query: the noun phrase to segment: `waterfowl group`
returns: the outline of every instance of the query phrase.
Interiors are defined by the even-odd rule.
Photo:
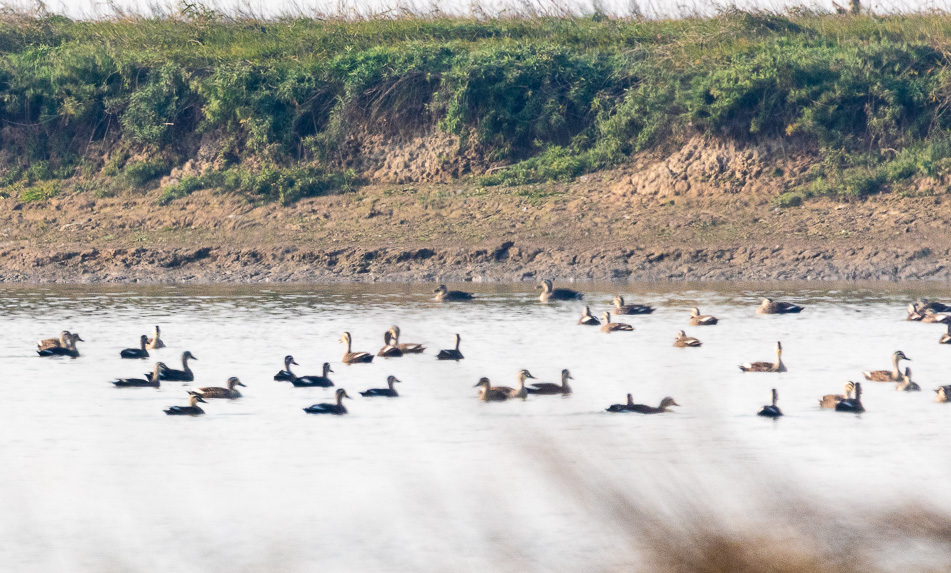
[[[48,339],[40,341],[37,346],[41,347],[37,351],[38,355],[42,357],[65,356],[75,358],[79,356],[79,352],[76,346],[76,343],[83,340],[78,334],[74,334],[64,331],[59,339]]]
[[[613,412],[631,412],[643,414],[656,414],[670,412],[669,408],[673,406],[679,406],[673,398],[668,396],[662,399],[658,407],[654,407],[643,404],[637,404],[633,403],[632,394],[627,395],[628,400],[627,404],[615,404],[606,409],[606,411]]]
[[[832,394],[824,395],[819,401],[821,408],[835,408],[838,403],[844,400],[851,399],[853,392],[854,394],[855,383],[850,381],[845,384],[844,390],[844,394]]]
[[[847,398],[838,402],[834,407],[835,411],[842,412],[847,412],[860,413],[865,411],[864,407],[861,402],[862,387],[860,383],[856,382],[854,385],[854,398]]]
[[[415,343],[401,343],[399,340],[401,332],[398,326],[393,325],[388,330],[391,336],[391,344],[396,347],[405,354],[419,354],[424,352],[426,348],[423,344]]]

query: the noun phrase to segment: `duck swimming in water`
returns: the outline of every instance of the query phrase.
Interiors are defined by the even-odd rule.
[[[542,289],[542,292],[539,298],[541,302],[575,300],[579,300],[583,298],[582,293],[571,289],[562,288],[554,289],[552,281],[548,279],[544,279],[541,284],[535,286],[535,290]]]
[[[236,377],[231,377],[226,381],[227,388],[219,387],[206,387],[200,388],[195,391],[204,398],[211,399],[215,398],[230,399],[236,399],[242,397],[242,394],[234,387],[238,386],[247,387]]]
[[[120,358],[127,359],[142,359],[150,357],[147,348],[146,350],[148,338],[146,335],[140,335],[140,348],[128,348],[120,351]]]
[[[359,394],[365,397],[398,397],[398,394],[394,387],[394,383],[398,383],[402,382],[394,376],[390,375],[387,379],[388,388],[372,388],[362,392]]]
[[[835,407],[835,411],[840,412],[847,412],[860,413],[865,411],[864,407],[861,402],[861,394],[862,392],[860,383],[856,382],[854,386],[855,393],[855,397],[838,402]]]
[[[292,365],[298,365],[294,359],[292,355],[286,355],[284,359],[284,369],[278,372],[273,378],[276,381],[289,381],[293,379],[294,375],[290,367]]]
[[[687,336],[683,330],[679,330],[673,344],[674,347],[686,348],[687,347],[699,347],[703,344],[696,338]]]
[[[756,310],[756,313],[761,314],[783,314],[800,313],[804,308],[801,306],[786,302],[775,302],[769,298],[764,298],[759,306]]]
[[[348,413],[347,408],[341,403],[344,398],[350,399],[345,390],[346,389],[340,388],[335,392],[336,404],[326,403],[321,403],[313,405],[303,409],[307,414],[320,414],[343,415]]]
[[[886,370],[868,371],[863,372],[864,377],[869,381],[884,382],[900,382],[902,379],[902,373],[900,369],[900,360],[912,361],[900,349],[892,354],[893,369],[890,371]]]
[[[159,362],[154,365],[153,372],[145,374],[146,378],[124,378],[118,379],[112,382],[117,388],[136,387],[160,387],[160,373],[167,368],[164,363]]]
[[[377,356],[389,358],[396,357],[402,357],[403,353],[393,342],[393,338],[391,333],[388,329],[384,334],[384,339],[385,345],[378,351]]]
[[[774,388],[772,390],[772,404],[763,406],[756,415],[767,417],[776,418],[783,416],[783,414],[777,405],[778,397],[778,391]]]
[[[936,402],[942,403],[946,403],[951,401],[951,385],[942,386],[935,390],[936,394]]]
[[[289,381],[296,387],[333,387],[334,383],[328,378],[328,373],[333,372],[329,363],[325,362],[323,365],[322,375],[316,376],[318,375],[300,376],[302,377],[295,376]]]
[[[708,315],[701,315],[699,309],[695,307],[691,309],[691,316],[689,324],[693,326],[711,325],[715,325],[719,322],[716,317]]]
[[[68,331],[62,331],[58,337],[43,339],[37,342],[37,350],[44,350],[55,347],[68,347],[73,334]],[[82,340],[77,334],[77,340],[82,341]]]
[[[423,353],[426,349],[424,345],[417,343],[401,343],[399,340],[401,334],[398,326],[394,325],[389,328],[388,332],[391,334],[391,344],[397,347],[405,354],[414,354]]]
[[[621,323],[611,322],[611,312],[605,311],[602,315],[603,323],[600,328],[601,332],[609,333],[619,331],[632,331],[635,329],[632,325],[625,323]]]
[[[595,317],[591,314],[589,306],[585,306],[583,313],[577,324],[581,325],[594,326],[600,326],[601,322]]]
[[[66,339],[66,346],[52,346],[36,351],[40,357],[63,356],[68,356],[74,358],[79,357],[79,352],[76,346],[76,341],[84,341],[78,334],[70,334]]]
[[[834,408],[840,402],[847,399],[851,399],[855,387],[855,383],[850,381],[845,384],[844,390],[844,394],[837,395],[833,394],[823,396],[819,401],[821,408]]]
[[[189,392],[189,406],[173,406],[163,411],[168,415],[185,415],[192,416],[205,415],[203,409],[197,406],[197,403],[202,402],[202,403],[206,402],[200,395],[194,392]]]
[[[744,372],[786,372],[787,370],[781,358],[782,350],[781,342],[777,341],[776,346],[777,361],[775,363],[765,362],[760,362],[744,363],[738,367]]]
[[[526,387],[527,394],[552,395],[570,395],[572,391],[568,383],[568,379],[573,379],[568,369],[561,370],[561,384],[547,383],[536,383]]]
[[[189,351],[185,351],[182,355],[181,359],[183,368],[181,370],[166,368],[161,374],[161,379],[168,381],[187,381],[189,382],[194,380],[194,375],[188,364],[188,360],[199,360]]]
[[[459,301],[468,301],[474,298],[473,294],[468,292],[452,290],[448,290],[445,285],[438,285],[440,286],[433,291],[436,295],[435,300],[440,302]]]
[[[613,298],[614,310],[611,312],[615,315],[636,315],[649,314],[653,313],[655,309],[649,305],[633,304],[626,304],[623,298],[619,293]]]
[[[662,401],[657,408],[642,404],[634,404],[629,406],[624,410],[626,411],[644,414],[654,414],[670,412],[669,407],[674,406],[679,406],[672,397],[667,396]]]
[[[147,348],[153,350],[164,348],[166,347],[165,343],[161,340],[160,335],[160,328],[157,324],[154,328],[153,337],[147,339]]]
[[[439,360],[453,360],[457,361],[463,359],[464,357],[459,349],[461,340],[460,334],[455,334],[455,349],[446,349],[440,350],[436,357]]]
[[[510,388],[500,387],[492,387],[490,381],[487,377],[482,377],[474,387],[479,388],[479,399],[484,402],[495,401],[504,401],[509,399],[509,394],[506,390],[511,390]]]
[[[349,332],[344,332],[339,341],[346,344],[346,350],[342,360],[345,364],[368,363],[372,362],[374,356],[367,352],[355,352],[351,351],[351,336]]]
[[[896,390],[899,391],[912,392],[921,390],[920,386],[911,379],[911,369],[908,367],[906,367],[901,382],[896,386]]]
[[[514,389],[506,386],[500,386],[492,388],[495,390],[504,392],[508,398],[518,398],[525,400],[528,394],[525,384],[525,379],[532,379],[536,378],[526,369],[523,369],[518,372],[517,378],[518,382],[518,388]]]

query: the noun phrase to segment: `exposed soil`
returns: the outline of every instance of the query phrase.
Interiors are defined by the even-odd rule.
[[[405,152],[430,161],[429,168],[407,160],[408,168],[401,171],[394,159],[368,158],[379,182],[349,194],[308,199],[286,208],[275,204],[252,205],[242,198],[203,191],[160,208],[156,201],[162,190],[122,197],[96,198],[89,194],[60,196],[43,203],[20,203],[13,199],[0,199],[0,208],[9,214],[0,225],[0,282],[267,282],[535,280],[548,276],[560,280],[628,280],[951,279],[951,196],[940,182],[920,181],[914,198],[888,193],[854,203],[814,199],[797,208],[777,209],[773,200],[815,161],[808,155],[764,146],[744,148],[695,140],[668,157],[639,157],[624,167],[582,177],[571,183],[482,188],[472,181],[444,178],[440,156],[421,142]],[[423,179],[445,182],[393,183]],[[455,164],[459,176],[467,167]]]

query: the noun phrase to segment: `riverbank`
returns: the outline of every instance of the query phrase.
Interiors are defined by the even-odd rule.
[[[160,191],[100,199],[79,193],[30,204],[0,199],[0,209],[12,215],[0,228],[0,281],[10,283],[204,283],[444,281],[534,281],[551,276],[557,280],[694,280],[951,280],[951,204],[944,192],[912,198],[889,193],[846,204],[819,198],[797,207],[778,208],[770,192],[663,194],[640,192],[632,186],[629,168],[596,173],[568,183],[515,187],[483,187],[464,182],[404,185],[390,184],[370,185],[346,194],[304,199],[289,207],[250,203],[238,195],[201,191],[162,207],[156,203]]]

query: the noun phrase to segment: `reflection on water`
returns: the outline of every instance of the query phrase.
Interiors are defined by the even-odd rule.
[[[929,285],[912,290],[890,285],[624,285],[627,302],[647,302],[659,308],[650,316],[622,317],[637,330],[609,335],[577,325],[580,303],[539,304],[529,285],[466,285],[480,297],[469,304],[435,304],[429,285],[287,288],[11,288],[0,291],[2,388],[0,418],[0,560],[13,570],[101,571],[106,570],[325,570],[512,569],[560,570],[607,569],[633,562],[617,545],[629,542],[594,511],[589,495],[610,506],[613,495],[662,513],[685,500],[742,524],[764,499],[781,491],[820,507],[857,506],[870,511],[917,503],[943,512],[948,506],[945,432],[951,405],[935,404],[932,389],[948,382],[949,348],[936,343],[945,326],[904,322],[906,303],[923,294],[949,300],[951,291]],[[109,380],[145,373],[153,361],[118,360],[118,352],[159,323],[168,347],[151,354],[177,368],[184,349],[197,356],[195,386],[222,386],[230,375],[248,384],[241,401],[212,401],[202,418],[168,419],[161,409],[186,402],[186,383],[164,383],[160,389],[114,389]],[[871,368],[888,368],[890,353],[903,349],[924,392],[898,393],[892,384],[866,384],[862,417],[818,409],[817,399]],[[472,387],[481,375],[511,387],[520,368],[555,383],[562,367],[572,370],[574,395],[495,404],[480,404]],[[287,353],[297,357],[297,374],[319,374],[322,362],[331,362],[335,382],[353,395],[346,418],[306,416],[301,408],[332,399],[333,389],[299,388],[272,380]],[[403,342],[425,342],[427,354],[343,366],[340,332],[352,332],[355,350],[377,351],[390,324],[400,325]],[[63,329],[82,333],[81,359],[39,359],[32,344]],[[628,394],[651,405],[670,394],[681,406],[675,414],[659,416],[610,415],[602,411]],[[760,297],[772,295],[807,306],[800,316],[757,316],[753,311]],[[742,374],[737,363],[772,359],[775,341],[783,341],[786,374]],[[585,301],[596,314],[608,307],[617,285],[584,285]],[[383,386],[389,373],[403,381],[398,399],[361,399],[356,391]],[[773,422],[754,415],[776,386],[785,418]],[[455,332],[463,337],[461,363],[435,361],[437,350],[452,347]],[[716,327],[688,327],[692,306],[722,319]],[[704,341],[700,349],[672,348],[673,337],[680,328]]]

